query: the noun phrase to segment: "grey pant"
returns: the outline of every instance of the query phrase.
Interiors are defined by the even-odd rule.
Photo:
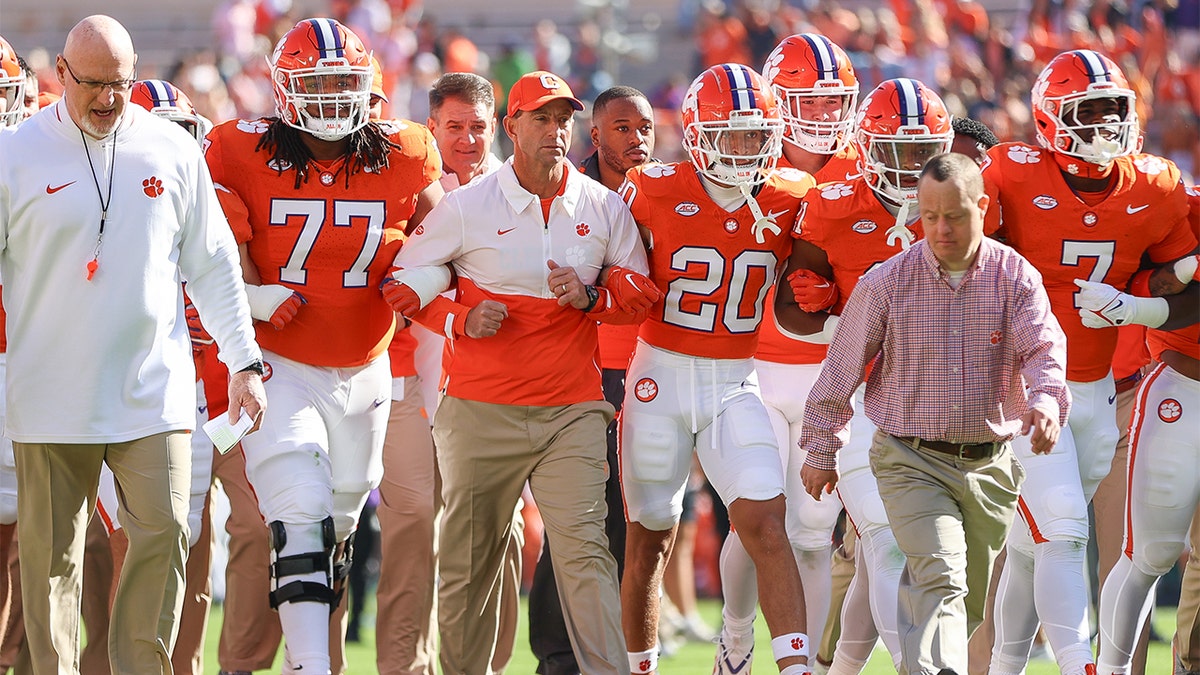
[[[876,432],[870,454],[870,462],[897,544],[907,557],[899,588],[898,625],[902,657],[900,675],[933,674],[946,667],[964,675],[967,671],[967,643],[969,635],[983,620],[986,595],[994,559],[1002,547],[1015,514],[1018,492],[1024,473],[1007,443],[994,457],[977,460],[965,460],[927,449],[915,450],[885,432]]]

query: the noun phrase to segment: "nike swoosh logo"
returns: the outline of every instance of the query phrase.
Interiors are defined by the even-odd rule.
[[[766,218],[770,220],[775,220],[777,217],[788,214],[788,209],[784,209],[783,211],[777,212],[770,211],[766,214]]]
[[[387,399],[385,398],[379,398],[373,402],[373,408],[377,408],[387,401]]]
[[[1108,402],[1110,405],[1114,404],[1116,396],[1116,394],[1111,395],[1113,396],[1108,397]]]
[[[516,229],[514,226],[513,228],[505,229],[498,229],[497,232],[498,235],[502,236]]]
[[[1137,207],[1133,207],[1132,205],[1127,205],[1126,210],[1127,214],[1135,214],[1147,208],[1148,208],[1149,204],[1148,204]]]
[[[198,408],[198,412],[202,414],[207,410],[207,406],[199,406]]]
[[[74,184],[77,181],[71,181],[71,182],[55,187],[48,185],[47,184],[46,191],[47,194],[54,194],[59,191]]]

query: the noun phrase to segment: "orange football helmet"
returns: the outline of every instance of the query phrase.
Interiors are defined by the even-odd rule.
[[[682,106],[685,148],[698,173],[722,184],[754,186],[763,183],[776,165],[782,149],[781,141],[784,129],[774,95],[764,78],[752,69],[740,64],[727,63],[710,67],[694,80],[687,91]]]
[[[25,74],[19,62],[16,52],[4,38],[0,36],[0,97],[4,102],[4,110],[0,114],[0,126],[15,126],[24,119],[24,98]]]
[[[915,204],[917,192],[916,185],[925,162],[936,155],[949,152],[953,141],[953,131],[951,117],[940,97],[920,81],[906,78],[898,78],[882,82],[864,100],[855,120],[855,139],[865,180],[878,195],[896,205]]]
[[[1047,148],[1063,170],[1073,174],[1094,177],[1106,176],[1115,158],[1137,153],[1140,146],[1140,128],[1136,108],[1136,96],[1119,67],[1108,57],[1090,50],[1076,50],[1058,54],[1042,71],[1034,85],[1031,99],[1038,142]]]
[[[859,82],[849,58],[841,48],[822,35],[805,32],[785,38],[768,57],[763,68],[763,75],[769,82],[779,104],[781,117],[787,126],[785,140],[806,151],[819,154],[833,154],[841,150],[851,142],[859,89]],[[838,119],[830,121],[804,119],[801,114],[800,100],[814,97],[841,97],[842,103]]]
[[[149,79],[136,82],[130,94],[130,101],[148,110],[154,114],[177,123],[190,133],[200,143],[212,127],[212,123],[197,113],[194,106],[187,95],[170,82],[163,80]]]
[[[323,140],[332,141],[341,139],[366,125],[368,120],[372,82],[374,73],[370,54],[357,36],[336,20],[327,18],[314,18],[301,21],[280,39],[269,61],[278,116],[287,124]]]

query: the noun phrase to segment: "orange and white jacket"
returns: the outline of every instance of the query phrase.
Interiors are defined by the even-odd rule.
[[[569,166],[564,190],[551,204],[548,221],[543,218],[540,198],[519,185],[510,160],[498,170],[447,194],[413,233],[395,260],[406,282],[424,298],[446,289],[421,286],[435,276],[421,272],[450,263],[457,276],[457,302],[468,309],[489,298],[506,304],[509,313],[496,336],[474,340],[447,329],[451,351],[446,363],[445,394],[459,398],[508,405],[565,405],[602,399],[595,316],[569,306],[561,307],[547,283],[548,261],[574,268],[582,283],[596,285],[603,269],[616,265],[647,274],[647,257],[631,214],[618,195]],[[446,320],[447,326],[457,317],[450,315]]]

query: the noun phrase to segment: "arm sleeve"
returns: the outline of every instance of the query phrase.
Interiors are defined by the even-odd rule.
[[[465,322],[467,314],[471,308],[463,304],[452,300],[442,295],[438,295],[426,306],[411,317],[414,321],[434,332],[442,335],[451,340],[466,336],[465,329]]]
[[[861,280],[846,305],[831,342],[825,363],[817,380],[809,394],[804,413],[800,445],[809,452],[805,463],[819,469],[830,470],[836,467],[835,455],[848,439],[848,425],[853,413],[851,402],[855,390],[862,381],[867,365],[881,351],[886,325],[886,304],[872,282],[872,274]]]
[[[233,235],[225,220],[209,171],[202,158],[198,154],[194,160],[192,200],[184,206],[179,261],[180,270],[188,284],[188,294],[199,313],[202,321],[219,346],[218,357],[233,373],[263,356],[254,338],[249,306],[242,277],[238,248]]]

